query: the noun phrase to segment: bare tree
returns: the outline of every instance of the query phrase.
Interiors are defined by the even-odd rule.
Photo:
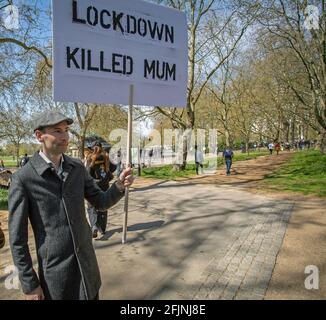
[[[260,16],[259,21],[262,26],[272,35],[283,41],[289,50],[297,57],[301,64],[308,80],[312,104],[309,108],[312,108],[319,127],[319,142],[321,151],[325,153],[326,143],[326,7],[325,0],[308,1],[306,0],[283,0],[269,1],[257,0],[253,3],[260,8]],[[305,94],[292,83],[292,88],[297,96],[302,102],[306,100]],[[253,5],[252,1],[241,1],[243,5],[247,7]]]
[[[231,116],[231,111],[234,105],[231,89],[232,76],[231,67],[229,61],[222,65],[220,76],[221,80],[221,89],[216,88],[213,82],[207,89],[211,92],[212,96],[215,101],[213,102],[215,117],[223,129],[222,133],[225,138],[225,146],[230,147],[233,143],[233,136],[231,128],[232,121]]]
[[[2,111],[0,111],[0,138],[5,141],[12,143],[15,148],[15,152],[17,160],[17,166],[19,166],[20,147],[22,142],[27,139],[31,137],[31,128],[29,125],[27,120],[28,118],[26,111],[23,105],[18,105],[18,104],[14,106],[10,106],[10,109],[6,108],[2,108]]]
[[[231,6],[228,1],[210,0],[211,1],[197,0],[170,0],[168,1],[160,1],[174,8],[185,11],[187,15],[188,25],[188,75],[187,102],[185,110],[173,109],[157,108],[159,112],[170,119],[173,127],[188,131],[190,133],[195,127],[196,106],[211,79],[229,59],[240,42],[247,29],[255,18],[248,19],[238,13],[236,7]],[[183,170],[186,165],[188,141],[190,141],[189,135],[185,134],[183,138],[183,163],[175,168]]]
[[[86,135],[88,128],[89,127],[94,116],[98,108],[98,105],[83,104],[75,103],[74,104],[74,108],[77,120],[77,122],[71,129],[71,133],[77,137],[77,141],[78,151],[79,156],[82,160],[84,157],[84,148]]]

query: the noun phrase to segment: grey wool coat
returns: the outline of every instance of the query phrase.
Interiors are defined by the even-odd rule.
[[[18,270],[23,292],[27,294],[41,285],[46,299],[60,300],[65,299],[73,300],[78,299],[94,299],[98,293],[101,283],[99,268],[92,242],[92,236],[90,228],[85,216],[84,197],[95,207],[103,210],[109,208],[120,200],[124,194],[114,183],[106,192],[101,191],[84,167],[81,161],[64,155],[63,169],[64,173],[62,180],[57,174],[55,170],[36,153],[26,165],[12,175],[12,181],[9,193],[9,239],[14,263]],[[30,220],[34,233],[38,264],[38,275],[34,270],[28,246],[28,220]]]

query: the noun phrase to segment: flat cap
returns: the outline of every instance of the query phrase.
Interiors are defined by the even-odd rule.
[[[32,121],[33,130],[35,131],[46,127],[55,125],[61,122],[66,121],[69,125],[73,123],[73,119],[70,118],[57,111],[46,111],[34,117]]]

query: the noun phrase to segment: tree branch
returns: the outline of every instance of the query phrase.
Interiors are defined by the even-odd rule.
[[[33,51],[40,55],[44,60],[46,64],[49,68],[52,68],[52,65],[47,56],[38,48],[34,46],[27,46],[25,43],[13,38],[0,38],[0,45],[6,43],[13,43],[23,48],[27,51]]]

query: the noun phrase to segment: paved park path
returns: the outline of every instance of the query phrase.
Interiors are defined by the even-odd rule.
[[[95,246],[102,273],[103,282],[101,297],[105,299],[263,299],[282,243],[287,223],[293,207],[293,203],[285,201],[277,203],[263,196],[250,194],[244,191],[230,188],[207,185],[180,185],[175,182],[167,182],[135,190],[131,193],[128,238],[128,243],[121,246],[121,219],[122,203],[112,210],[110,230],[106,236],[96,241]]]
[[[317,263],[325,260],[325,249],[318,255],[318,259],[312,260],[312,249],[325,248],[323,223],[311,216],[307,225],[307,213],[311,209],[309,201],[300,207],[298,216],[292,217],[298,207],[298,200],[291,197],[266,194],[257,185],[264,175],[272,171],[289,158],[292,154],[284,154],[280,156],[264,157],[253,160],[235,163],[232,176],[226,177],[223,168],[212,174],[169,182],[139,178],[130,194],[127,243],[121,245],[123,201],[111,209],[107,233],[94,241],[102,276],[101,299],[274,299],[291,298],[291,294],[297,298],[307,298],[307,290],[302,289],[304,280],[304,265]],[[18,299],[22,297],[19,290],[4,290],[4,267],[12,261],[7,247],[0,252],[0,299]],[[326,201],[311,199],[319,213]],[[314,294],[308,293],[308,298],[325,298],[324,290]],[[6,212],[0,212],[0,218],[4,227],[6,223]],[[294,221],[294,227],[287,228],[289,221]],[[297,246],[306,247],[305,251],[297,251]],[[307,237],[302,239],[302,228]],[[298,259],[304,252],[304,257],[297,263]],[[306,222],[298,227],[302,221]]]

